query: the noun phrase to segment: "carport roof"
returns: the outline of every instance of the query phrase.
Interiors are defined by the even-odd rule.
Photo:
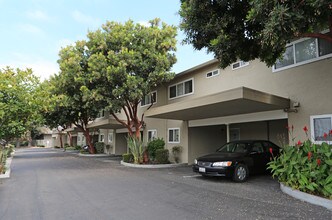
[[[88,128],[105,129],[117,129],[124,128],[124,126],[114,119],[112,118],[104,118],[106,119],[96,120],[92,122],[92,123],[87,126]]]
[[[244,87],[237,88],[206,96],[196,98],[149,109],[145,114],[147,117],[167,119],[184,120],[192,120],[226,116],[250,113],[277,110],[289,108],[290,104],[290,99],[270,94]]]

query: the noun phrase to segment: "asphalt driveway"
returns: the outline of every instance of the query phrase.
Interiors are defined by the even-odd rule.
[[[119,160],[102,158],[81,158],[75,154],[49,149],[18,149],[12,163],[11,179],[0,180],[0,219],[4,220],[75,219],[133,219],[137,220],[162,219],[191,219],[298,219],[331,219],[332,212],[327,209],[296,200],[282,193],[279,188],[279,184],[269,176],[254,176],[244,183],[235,183],[228,179],[222,178],[205,178],[193,174],[190,167],[186,167],[167,169],[149,170],[124,167],[119,164]]]

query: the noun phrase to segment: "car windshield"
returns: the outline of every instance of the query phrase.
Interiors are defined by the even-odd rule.
[[[247,152],[248,148],[247,150],[247,145],[244,143],[228,143],[226,144],[217,150],[217,152],[221,152],[234,153],[243,153]]]

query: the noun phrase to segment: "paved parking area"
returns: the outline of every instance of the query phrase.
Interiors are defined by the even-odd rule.
[[[83,158],[73,154],[50,149],[22,149],[17,151],[13,161],[11,178],[0,182],[0,219],[48,219],[147,219],[200,219],[325,219],[331,219],[332,212],[327,209],[296,200],[282,193],[279,188],[279,184],[269,176],[254,176],[244,183],[235,183],[228,179],[222,178],[204,178],[193,173],[190,167],[183,167],[167,169],[153,169],[149,170],[125,167],[119,164],[119,159],[101,158]]]

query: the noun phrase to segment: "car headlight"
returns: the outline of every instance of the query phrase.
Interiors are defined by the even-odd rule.
[[[194,164],[197,164],[198,163],[196,158],[194,161]]]
[[[221,162],[215,162],[211,165],[214,167],[226,167],[231,166],[232,162],[230,161],[225,161]]]

